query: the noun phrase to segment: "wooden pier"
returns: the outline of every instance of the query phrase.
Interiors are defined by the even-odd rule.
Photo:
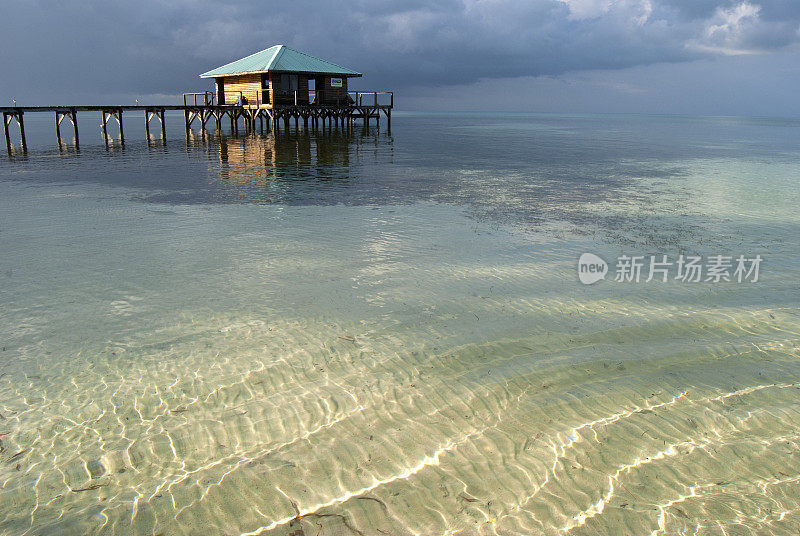
[[[394,101],[394,92],[348,92],[348,79],[362,77],[361,73],[284,45],[275,45],[201,74],[200,78],[213,79],[215,92],[183,93],[182,104],[169,105],[95,106],[55,106],[1,107],[6,145],[9,155],[13,152],[9,126],[16,121],[23,153],[27,151],[24,120],[25,113],[40,112],[54,113],[56,135],[60,148],[62,144],[61,125],[65,118],[72,123],[75,147],[79,145],[77,114],[81,112],[100,112],[102,132],[105,144],[109,144],[108,123],[116,121],[120,143],[124,145],[123,113],[136,111],[144,113],[146,136],[149,144],[151,120],[158,118],[161,129],[161,140],[166,141],[165,110],[182,110],[187,137],[194,123],[198,122],[203,135],[212,118],[217,131],[221,130],[223,121],[229,121],[231,132],[238,132],[240,119],[248,130],[257,128],[278,131],[281,120],[288,131],[292,119],[297,130],[302,119],[304,129],[321,127],[351,129],[360,118],[365,129],[374,120],[379,129],[381,116],[385,116],[389,132]]]
[[[258,100],[251,102],[241,99],[241,103],[219,105],[211,92],[183,94],[183,104],[173,105],[74,106],[24,106],[0,107],[3,117],[4,134],[8,153],[13,154],[13,145],[10,126],[16,122],[19,133],[19,141],[22,152],[27,152],[27,144],[24,119],[26,114],[48,112],[54,114],[55,133],[58,144],[62,144],[62,123],[66,118],[71,123],[75,147],[79,146],[78,112],[100,112],[102,135],[107,146],[109,142],[108,129],[109,122],[116,123],[120,142],[124,145],[123,113],[143,112],[147,141],[151,138],[150,128],[152,120],[159,119],[161,140],[166,140],[165,111],[183,111],[185,128],[187,133],[197,121],[203,134],[213,118],[215,130],[221,130],[223,121],[230,122],[230,130],[238,133],[240,121],[246,130],[255,129],[257,124],[264,130],[279,130],[281,119],[286,129],[290,128],[290,120],[294,118],[295,128],[299,128],[301,118],[305,129],[316,128],[335,125],[341,128],[353,128],[359,118],[367,129],[372,118],[379,128],[381,115],[386,117],[388,130],[391,130],[391,113],[393,106],[393,92],[350,92],[340,103],[314,104],[312,96],[294,94],[295,103],[281,104],[264,104]]]

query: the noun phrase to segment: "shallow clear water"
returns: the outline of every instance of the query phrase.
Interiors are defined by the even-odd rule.
[[[50,116],[26,116],[30,153],[0,158],[0,531],[6,534],[560,534],[796,534],[800,527],[800,260],[800,121],[685,117],[509,115],[396,115],[391,130],[268,135],[182,135],[182,117],[168,117],[168,143],[147,145],[133,118],[126,119],[126,146],[103,147],[94,117],[81,119],[81,149],[56,149]],[[589,251],[612,263],[621,255],[762,255],[758,282],[629,282],[603,281],[587,287],[578,281],[577,257]]]

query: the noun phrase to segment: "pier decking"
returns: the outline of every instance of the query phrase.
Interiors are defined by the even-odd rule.
[[[357,120],[361,118],[364,128],[369,127],[370,120],[374,119],[379,128],[381,114],[387,118],[387,129],[391,130],[391,113],[393,106],[393,92],[349,92],[341,103],[314,104],[313,90],[310,95],[301,95],[295,91],[295,103],[281,104],[265,104],[258,100],[254,103],[217,105],[211,92],[183,94],[183,104],[171,105],[124,105],[112,106],[94,105],[72,106],[23,106],[1,107],[6,145],[9,155],[13,150],[10,127],[15,122],[19,130],[19,142],[23,152],[27,152],[24,117],[27,113],[53,113],[56,137],[60,146],[62,142],[62,123],[67,118],[71,123],[75,145],[79,146],[78,112],[100,112],[103,138],[108,145],[108,122],[113,120],[117,123],[120,141],[124,144],[123,113],[143,112],[146,134],[149,141],[151,121],[157,118],[160,124],[160,135],[162,140],[166,140],[165,111],[183,111],[185,127],[188,132],[197,120],[203,133],[213,118],[216,130],[221,130],[223,120],[229,121],[231,131],[238,132],[240,121],[245,129],[255,129],[257,124],[264,130],[278,130],[283,119],[285,128],[289,129],[289,121],[293,118],[297,129],[302,118],[303,128],[319,128],[320,124],[345,128],[354,128]]]
[[[301,118],[306,129],[311,121],[317,129],[321,120],[343,127],[353,127],[357,119],[362,119],[364,126],[369,126],[370,119],[374,118],[378,127],[382,113],[387,118],[387,128],[391,129],[391,113],[394,102],[393,92],[349,92],[335,101],[318,104],[321,100],[314,90],[294,91],[289,97],[289,102],[271,104],[261,100],[262,94],[266,94],[268,90],[256,91],[254,101],[246,101],[240,91],[237,100],[244,100],[245,104],[218,106],[215,102],[215,95],[210,92],[183,94],[186,126],[190,128],[194,121],[198,120],[203,127],[213,118],[218,130],[222,119],[226,116],[231,120],[231,130],[236,130],[238,117],[242,117],[248,127],[254,128],[257,121],[262,125],[266,122],[268,129],[278,129],[281,118],[287,128],[292,117],[297,127]]]

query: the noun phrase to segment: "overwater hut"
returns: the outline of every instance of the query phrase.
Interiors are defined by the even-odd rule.
[[[306,105],[339,106],[351,104],[353,99],[348,96],[348,78],[362,76],[362,74],[331,62],[321,59],[284,45],[277,45],[203,73],[200,78],[213,78],[215,82],[216,101],[219,105],[240,104],[273,106],[278,105]]]

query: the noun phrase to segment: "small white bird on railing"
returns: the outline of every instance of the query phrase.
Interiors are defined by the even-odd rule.
[[[139,103],[139,99],[136,99],[136,104],[138,107]]]
[[[16,100],[12,98],[13,106],[16,106]]]

